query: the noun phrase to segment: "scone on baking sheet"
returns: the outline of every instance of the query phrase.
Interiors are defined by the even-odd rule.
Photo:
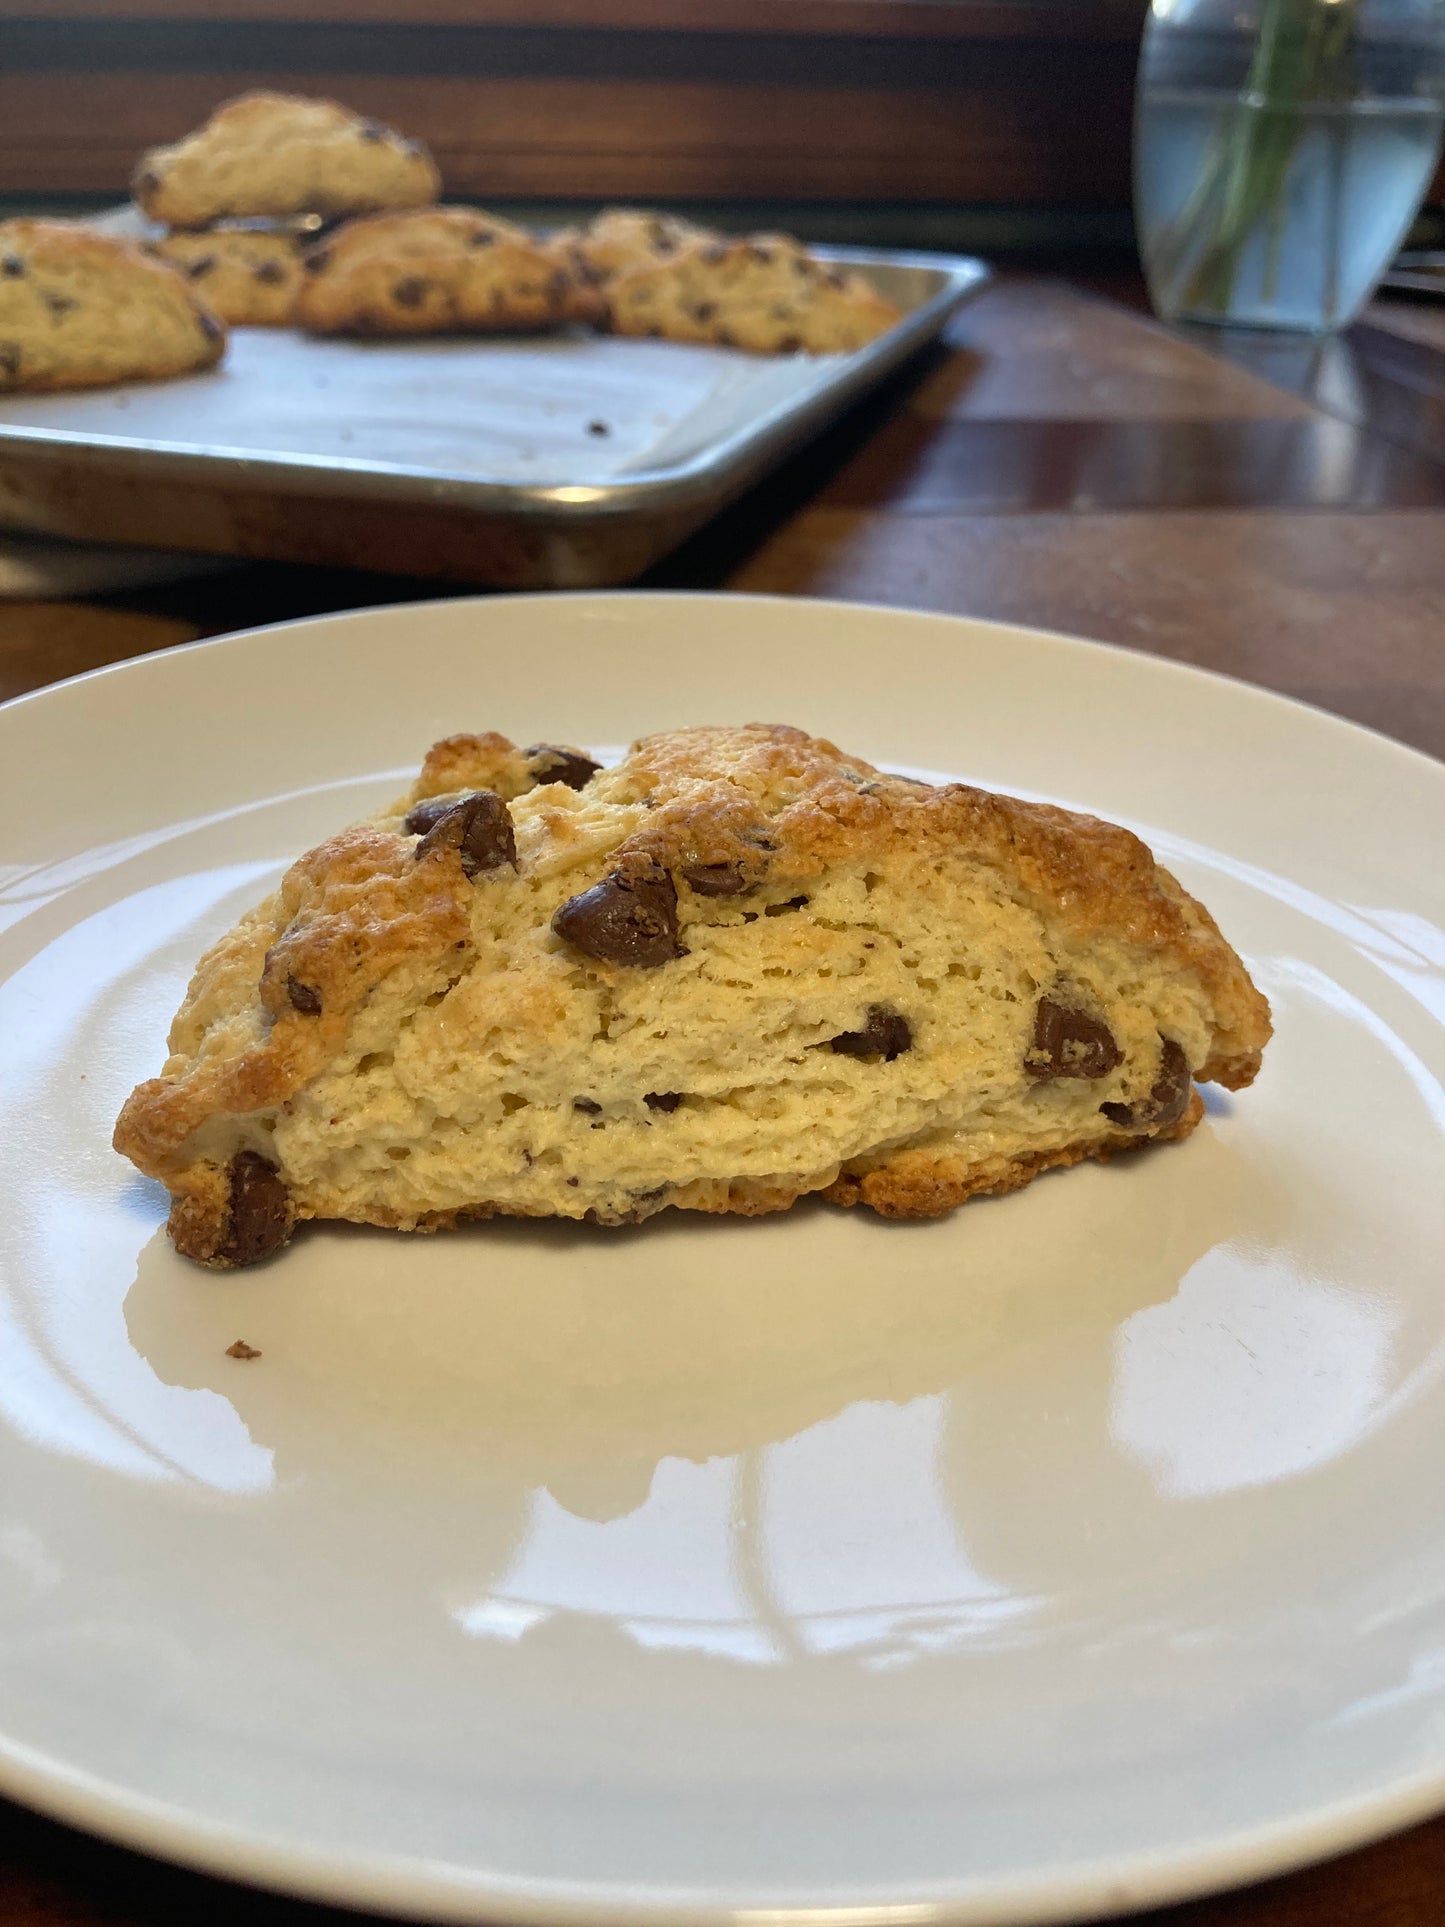
[[[441,177],[425,145],[331,101],[257,90],[222,104],[202,127],[178,142],[143,154],[131,181],[135,200],[151,219],[176,228],[201,228],[223,219],[242,217],[284,218],[309,213],[335,218],[370,211],[421,206],[437,200]]]
[[[280,226],[232,226],[197,231],[177,230],[149,244],[149,250],[184,274],[215,313],[233,326],[285,326],[290,322],[296,294],[302,279],[302,241],[293,230]]]
[[[72,223],[23,218],[0,223],[0,390],[65,390],[176,376],[208,368],[220,359],[226,347],[226,329],[173,267],[154,259],[134,243]]]
[[[690,728],[640,740],[618,766],[600,770],[578,751],[462,734],[433,746],[408,796],[301,857],[273,894],[203,957],[173,1027],[166,1067],[125,1103],[115,1146],[171,1191],[170,1231],[179,1250],[213,1267],[244,1265],[282,1246],[301,1219],[338,1219],[423,1231],[502,1213],[632,1223],[668,1207],[757,1215],[811,1193],[900,1217],[941,1215],[977,1192],[1010,1191],[1046,1168],[1192,1132],[1203,1110],[1191,1079],[1247,1086],[1271,1031],[1267,1005],[1209,916],[1126,830],[1040,804],[889,776],[792,727]]]
[[[761,235],[744,239],[695,241],[662,263],[619,274],[605,289],[612,329],[619,334],[734,347],[760,354],[849,352],[865,345],[901,320],[901,311],[859,275],[818,260],[789,236]]]
[[[578,265],[579,278],[595,286],[605,286],[619,275],[665,262],[693,243],[718,240],[716,233],[660,211],[609,206],[582,226],[563,230],[556,237],[558,244],[567,248]]]
[[[446,206],[411,212],[365,217],[345,223],[308,250],[294,314],[299,325],[314,332],[401,335],[465,331],[503,332],[538,329],[591,318],[597,309],[595,295],[580,284],[563,250],[502,219],[467,207]]]

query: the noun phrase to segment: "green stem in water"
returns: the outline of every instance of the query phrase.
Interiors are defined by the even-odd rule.
[[[1242,92],[1226,122],[1215,131],[1196,185],[1160,243],[1169,286],[1191,254],[1198,253],[1177,305],[1224,315],[1230,311],[1242,256],[1263,221],[1269,221],[1265,270],[1265,298],[1275,293],[1283,234],[1288,180],[1310,105],[1347,101],[1355,91],[1354,32],[1361,0],[1263,0],[1254,52]]]

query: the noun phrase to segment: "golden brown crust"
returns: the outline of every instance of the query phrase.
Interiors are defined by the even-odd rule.
[[[1141,1134],[1122,1131],[1043,1151],[974,1161],[921,1149],[904,1149],[863,1171],[842,1173],[822,1194],[843,1207],[864,1204],[886,1219],[927,1219],[946,1215],[975,1195],[1001,1195],[1024,1187],[1045,1170],[1070,1167],[1088,1159],[1106,1162],[1116,1155],[1156,1143],[1188,1138],[1204,1116],[1204,1104],[1195,1091],[1182,1117],[1159,1131]]]
[[[140,245],[69,222],[22,218],[0,223],[0,390],[57,391],[107,385],[128,380],[166,378],[210,368],[226,350],[226,328],[170,264],[154,259]]]
[[[567,745],[519,747],[495,733],[453,735],[433,745],[409,794],[375,820],[332,837],[290,868],[278,892],[206,954],[172,1030],[170,1062],[126,1102],[115,1146],[171,1188],[176,1245],[207,1264],[236,1263],[227,1217],[231,1158],[270,1159],[300,1104],[313,1176],[299,1179],[286,1222],[317,1215],[426,1229],[499,1212],[632,1221],[667,1207],[748,1215],[784,1208],[810,1190],[890,1216],[934,1216],[981,1192],[1013,1190],[1041,1170],[1191,1132],[1202,1112],[1187,1077],[1249,1083],[1270,1033],[1268,1007],[1211,919],[1129,832],[1096,819],[951,783],[935,787],[888,775],[793,727],[683,729],[641,740],[618,767],[600,772]],[[877,1073],[841,1066],[882,1050],[853,1040],[871,1002],[846,984],[879,981],[868,909],[770,920],[840,888],[866,903],[876,882],[913,907],[941,892],[990,908],[971,912],[980,944],[992,929],[1033,930],[1030,969],[996,991],[1012,1010],[994,1046],[991,1124],[982,1129],[953,1103],[951,1081],[923,1096],[933,1061],[965,1080],[974,1031],[942,1029],[910,1056],[925,1084],[874,1086],[893,1124],[817,1146],[805,1122],[763,1163],[733,1162],[751,1085],[731,1112],[725,1076],[714,1104],[719,1161],[650,1162],[681,1099],[673,1082],[643,1081],[613,1100],[617,1139],[588,1139],[589,1078],[612,1079],[630,1051],[591,1048],[643,979],[663,985],[676,957],[692,1022],[718,1025],[735,971],[754,972],[738,1013],[760,1009],[759,973],[818,983],[828,1010],[749,1077],[824,1063],[819,1102]],[[473,1163],[452,1164],[446,1193],[393,1186],[331,1172],[332,1134],[358,1072],[445,999],[445,1044],[411,1040],[425,1065],[385,1099],[375,1157],[426,1155],[433,1124],[407,1125],[420,1076],[453,1074],[457,1052],[495,1053],[502,1085],[523,1085],[574,1025],[559,1092],[511,1099],[531,1118],[557,1174],[546,1192],[518,1180],[535,1162],[523,1138],[502,1190],[486,1193]],[[1086,983],[1095,964],[1111,984],[1120,1045],[1108,1082],[1041,1086],[1022,1027],[1059,984]],[[683,941],[641,972],[625,952],[578,949],[553,916],[576,893],[625,875],[675,888]],[[482,790],[519,805],[512,885],[474,883],[455,847],[408,820],[415,805]],[[938,1026],[939,986],[892,976],[916,1027]],[[791,947],[792,967],[768,971],[737,948],[748,925]],[[968,975],[949,910],[931,941],[937,978]],[[614,1140],[634,1161],[615,1179],[604,1161],[586,1192],[573,1172]],[[644,1021],[648,1036],[666,1038],[673,1007],[664,999]]]
[[[664,260],[615,273],[605,288],[611,325],[618,334],[733,347],[756,353],[846,353],[864,346],[901,320],[901,311],[861,276],[817,259],[789,236],[764,234],[729,240],[715,237],[695,239]]]
[[[501,332],[540,329],[593,318],[597,311],[596,294],[579,283],[567,253],[506,221],[467,207],[444,206],[362,217],[343,224],[308,253],[295,311],[297,324],[314,332],[413,335],[453,331]]]
[[[332,101],[258,90],[222,103],[202,127],[178,142],[142,154],[131,181],[135,200],[151,219],[180,229],[198,229],[227,218],[285,218],[308,213],[335,218],[377,209],[417,207],[435,201],[441,183],[426,146]]]

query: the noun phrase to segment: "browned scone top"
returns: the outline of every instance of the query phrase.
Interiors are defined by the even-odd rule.
[[[313,332],[406,335],[454,331],[502,332],[539,329],[594,318],[599,306],[596,294],[579,281],[570,252],[498,217],[465,206],[438,206],[398,213],[366,216],[344,223],[307,252],[294,313],[297,324]]]
[[[298,1218],[334,1216],[419,1230],[497,1213],[633,1220],[671,1204],[707,1211],[776,1210],[814,1189],[894,1215],[936,1215],[981,1189],[1011,1189],[1041,1169],[1191,1130],[1200,1113],[1190,1078],[1247,1086],[1270,1033],[1267,1005],[1211,918],[1127,831],[1089,817],[952,784],[934,787],[887,774],[794,727],[687,728],[643,739],[610,770],[567,745],[516,746],[497,734],[452,736],[434,746],[407,798],[301,857],[273,896],[203,957],[174,1028],[165,1071],[135,1090],[117,1124],[116,1147],[173,1191],[172,1231],[181,1250],[212,1264],[244,1263],[283,1242]]]

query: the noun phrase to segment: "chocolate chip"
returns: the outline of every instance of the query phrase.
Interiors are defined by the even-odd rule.
[[[302,1014],[319,1015],[322,1009],[322,999],[319,990],[312,986],[299,981],[294,975],[287,975],[287,996],[294,1009]]]
[[[546,291],[549,301],[554,305],[562,301],[570,291],[572,286],[571,276],[566,268],[560,266],[550,276],[546,285]]]
[[[79,305],[75,298],[48,292],[44,296],[46,306],[53,318],[59,319]]]
[[[469,247],[478,248],[494,244],[497,236],[493,230],[486,228],[480,228],[472,233],[468,241]]]
[[[414,308],[420,306],[425,297],[428,284],[425,279],[418,277],[408,277],[395,284],[392,291],[394,301],[400,306],[407,308]]]
[[[600,769],[602,765],[566,747],[544,744],[535,744],[523,752],[537,784],[562,784],[574,790],[581,790]]]
[[[389,137],[389,130],[384,124],[374,120],[367,120],[358,131],[358,138],[364,142],[377,143],[386,141]]]
[[[1157,1131],[1177,1121],[1187,1108],[1192,1088],[1191,1073],[1186,1053],[1174,1039],[1162,1038],[1159,1070],[1147,1097],[1131,1105],[1117,1102],[1104,1103],[1100,1108],[1103,1114],[1123,1128],[1140,1131]]]
[[[857,1058],[880,1056],[888,1063],[910,1050],[913,1042],[911,1027],[905,1018],[887,1006],[875,1004],[868,1008],[865,1026],[862,1030],[842,1033],[829,1041],[829,1048],[836,1053]]]
[[[250,1265],[268,1256],[286,1244],[291,1231],[291,1216],[287,1189],[275,1166],[255,1152],[245,1151],[232,1158],[229,1170],[229,1208],[227,1233],[216,1254],[223,1261],[236,1266]]]
[[[748,247],[748,252],[753,259],[762,263],[770,263],[773,258],[773,251],[767,244],[751,243]]]
[[[702,324],[709,322],[717,313],[717,302],[709,301],[699,301],[692,304],[689,311],[693,319]]]
[[[736,337],[730,330],[723,328],[718,328],[714,337],[717,344],[730,348],[738,346]]]
[[[271,285],[280,285],[285,279],[285,269],[282,263],[274,261],[266,261],[256,265],[253,271],[255,279],[262,284]]]
[[[581,952],[602,961],[646,968],[657,967],[686,953],[678,940],[677,891],[668,872],[652,861],[646,867],[636,866],[629,872],[617,872],[565,902],[554,915],[551,926],[558,936]]]
[[[645,1094],[644,1102],[650,1110],[665,1113],[671,1113],[677,1110],[683,1101],[684,1094],[680,1092],[654,1092]]]
[[[457,850],[464,875],[471,879],[485,871],[516,864],[515,836],[510,814],[500,795],[481,789],[467,796],[442,813],[421,838],[414,855],[420,860],[451,850]]]
[[[154,192],[161,184],[160,179],[156,172],[150,169],[142,170],[135,178],[135,187],[144,192]]]
[[[22,363],[22,351],[20,345],[14,342],[0,342],[0,379],[7,381],[19,381]]]
[[[24,276],[27,272],[26,264],[21,257],[13,254],[7,254],[0,258],[0,274],[7,278],[19,278]]]
[[[796,335],[789,335],[784,337],[778,342],[776,352],[783,354],[794,354],[800,352],[804,346],[800,337]]]
[[[591,436],[602,438],[610,436],[611,430],[609,423],[596,418],[588,423],[586,432]]]
[[[1036,1011],[1032,1044],[1025,1054],[1024,1067],[1029,1076],[1039,1079],[1081,1078],[1096,1079],[1105,1076],[1123,1061],[1123,1055],[1107,1025],[1086,1012],[1045,997],[1040,999]]]
[[[309,274],[321,273],[329,264],[331,251],[325,248],[313,248],[303,256],[302,265],[303,271]]]
[[[187,264],[185,270],[188,277],[194,280],[202,279],[216,267],[216,257],[212,255],[205,255]]]
[[[596,1101],[588,1097],[578,1097],[573,1100],[572,1110],[588,1115],[597,1115],[601,1113],[603,1107]]]
[[[200,308],[197,314],[197,319],[202,332],[210,341],[224,340],[224,329],[218,319],[206,309]]]
[[[403,828],[407,834],[423,835],[432,829],[436,823],[456,805],[458,799],[454,796],[428,798],[415,804],[404,819]]]
[[[706,897],[722,897],[745,893],[752,885],[740,862],[724,862],[706,864],[700,863],[682,866],[680,874],[696,893]]]
[[[717,265],[727,258],[729,251],[729,244],[724,242],[716,242],[708,244],[701,249],[699,258],[704,262],[710,265]]]

